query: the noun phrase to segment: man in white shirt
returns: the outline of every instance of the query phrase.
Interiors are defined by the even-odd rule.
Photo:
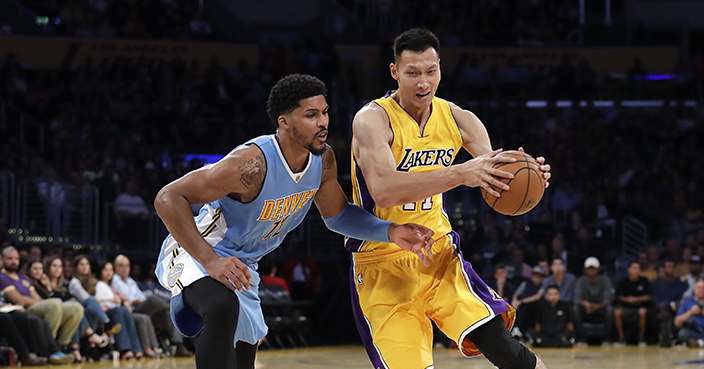
[[[168,300],[156,295],[145,296],[143,292],[139,289],[135,280],[130,277],[130,261],[128,257],[121,254],[114,259],[115,274],[112,280],[112,285],[116,288],[131,302],[134,312],[146,314],[150,316],[157,331],[162,331],[168,335],[172,345],[176,346],[175,356],[192,356],[193,354],[184,347],[183,342],[183,336],[176,330],[171,321],[170,316],[170,303]]]

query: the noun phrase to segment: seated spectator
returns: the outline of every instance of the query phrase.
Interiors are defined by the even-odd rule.
[[[32,285],[31,280],[25,275],[16,273],[19,267],[19,254],[14,247],[7,247],[3,252],[4,269],[0,276],[0,288],[4,293],[7,300],[11,303],[24,306],[28,314],[34,315],[45,320],[51,325],[52,335],[62,347],[70,344],[71,340],[79,325],[84,313],[83,306],[79,303],[72,301],[63,302],[57,298],[42,299]]]
[[[120,351],[122,359],[129,359],[142,357],[143,353],[132,315],[126,307],[117,304],[115,297],[110,287],[95,278],[91,272],[91,265],[86,255],[78,255],[74,262],[74,277],[69,284],[69,288],[73,295],[79,296],[92,295],[100,304],[102,308],[112,320],[122,325],[122,329],[114,335],[116,348]]]
[[[105,339],[107,334],[115,334],[121,330],[122,325],[111,320],[94,297],[87,294],[84,296],[73,296],[69,291],[69,284],[66,280],[63,273],[64,267],[62,259],[57,256],[50,256],[45,259],[44,266],[48,272],[49,286],[47,287],[52,297],[58,297],[64,300],[75,299],[81,303],[84,307],[84,317],[88,322],[89,326],[94,330],[104,332],[100,336],[99,343],[94,336],[89,334],[89,342],[92,346],[96,344],[102,347],[107,343]]]
[[[133,311],[131,303],[113,286],[111,286],[114,275],[114,268],[112,262],[104,262],[99,268],[100,280],[110,287],[115,297],[115,301],[118,305],[122,304],[131,311],[140,340],[142,347],[145,356],[152,358],[156,356],[159,351],[159,345],[151,318],[146,314],[138,313]]]
[[[285,279],[280,277],[276,276],[278,269],[275,262],[270,258],[263,258],[259,263],[259,267],[257,271],[260,273],[261,279],[263,283],[269,286],[279,286],[288,293],[289,293],[288,285]]]
[[[487,285],[491,288],[502,298],[508,302],[513,296],[515,289],[514,285],[508,278],[508,273],[505,268],[503,264],[497,263],[494,268],[494,273],[493,278],[487,279]]]
[[[640,264],[634,261],[629,264],[628,273],[629,275],[621,280],[616,288],[615,297],[616,306],[614,312],[614,321],[618,335],[618,344],[623,346],[626,342],[624,332],[624,318],[633,318],[638,317],[638,341],[640,346],[646,346],[645,336],[645,332],[647,324],[647,313],[652,301],[652,287],[650,281],[645,277],[641,276]]]
[[[6,304],[4,301],[0,301],[0,308],[7,307],[9,312],[0,312],[0,338],[6,339],[12,348],[16,351],[22,366],[36,366],[45,365],[49,359],[37,355],[33,343],[31,339],[29,325],[22,326],[21,324],[18,324],[14,318],[18,314],[24,314],[24,312],[15,310],[11,313],[9,311],[10,304]]]
[[[151,317],[153,325],[158,332],[163,332],[169,336],[171,344],[176,346],[174,354],[178,357],[189,357],[193,355],[183,344],[183,337],[173,325],[170,315],[170,301],[159,295],[153,294],[147,297],[139,288],[135,280],[130,276],[131,266],[129,258],[124,255],[119,255],[114,259],[115,274],[112,279],[112,286],[119,290],[124,297],[132,304],[134,312],[145,314]]]
[[[134,180],[130,180],[126,185],[125,192],[121,194],[115,199],[114,206],[115,214],[117,219],[118,237],[118,241],[124,248],[131,248],[145,243],[147,231],[147,224],[146,220],[151,213],[144,200],[139,194],[138,183]]]
[[[684,342],[690,347],[704,347],[704,279],[700,279],[695,283],[694,295],[683,300],[678,310],[674,323],[674,327],[679,328],[678,335],[679,339]]]
[[[552,285],[547,287],[545,292],[546,298],[539,303],[536,313],[536,320],[534,332],[531,332],[531,337],[534,341],[534,346],[539,347],[572,347],[574,343],[574,325],[572,319],[572,308],[569,303],[561,299],[559,287]]]
[[[583,322],[604,324],[602,345],[610,343],[609,333],[611,329],[612,313],[613,289],[609,278],[605,275],[599,275],[600,263],[596,257],[588,257],[584,262],[585,274],[577,280],[575,288],[574,308],[574,320],[576,328],[577,337],[580,342],[585,342],[586,338],[581,325]]]
[[[58,298],[65,302],[70,301],[76,302],[67,291],[54,291],[48,277],[44,272],[44,265],[38,260],[29,261],[29,276],[36,291],[42,299]],[[76,357],[77,361],[83,361],[83,357],[80,352],[80,338],[85,337],[92,345],[107,345],[108,337],[104,336],[102,337],[94,332],[85,315],[85,310],[79,327],[73,337],[69,346],[72,354]],[[55,260],[60,261],[60,259]]]
[[[282,273],[286,279],[289,287],[291,295],[294,300],[302,300],[313,299],[316,297],[320,287],[320,272],[315,261],[307,255],[305,243],[299,243],[296,247],[295,254],[287,259],[282,267]]]
[[[684,276],[684,281],[688,284],[688,288],[683,295],[684,298],[692,297],[694,294],[694,288],[698,279],[702,277],[702,258],[698,255],[692,255],[689,262],[689,273]]]
[[[522,334],[535,325],[535,312],[538,304],[542,297],[541,288],[542,290],[542,282],[546,274],[545,270],[540,266],[535,266],[532,270],[531,280],[523,281],[518,287],[513,295],[511,304],[516,310],[516,318],[512,332],[514,336],[521,338]]]
[[[674,317],[676,313],[683,294],[687,289],[687,284],[681,279],[676,276],[674,264],[673,260],[667,260],[663,262],[661,277],[654,281],[652,285],[653,289],[653,301],[657,315],[659,326],[658,334],[660,347],[670,347],[672,339],[672,326]]]
[[[550,267],[552,274],[543,280],[543,291],[545,291],[548,286],[555,285],[560,289],[560,298],[562,301],[566,301],[571,304],[574,299],[574,294],[576,278],[573,274],[565,271],[563,256],[557,254],[552,258]]]

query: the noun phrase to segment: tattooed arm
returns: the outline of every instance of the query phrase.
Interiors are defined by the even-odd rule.
[[[250,274],[248,269],[238,258],[220,258],[200,234],[192,217],[190,206],[214,201],[227,195],[239,201],[248,202],[255,198],[261,190],[266,171],[266,163],[262,151],[255,145],[238,147],[217,163],[192,171],[164,187],[157,195],[154,204],[157,212],[176,241],[192,256],[205,267],[209,274],[229,288],[235,289],[227,280],[233,281],[239,290],[243,287],[249,289]]]

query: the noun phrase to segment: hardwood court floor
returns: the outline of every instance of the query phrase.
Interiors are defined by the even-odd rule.
[[[658,368],[685,369],[704,368],[704,349],[671,348],[665,349],[654,346],[644,348],[630,347],[595,347],[568,349],[536,349],[535,351],[543,360],[549,369],[654,369]],[[368,369],[372,368],[362,347],[354,346],[334,347],[265,351],[259,351],[256,369],[295,369],[312,368],[326,369],[331,368]],[[183,359],[169,358],[154,360],[110,362],[72,365],[61,368],[86,369],[103,368],[133,368],[178,369],[195,368],[194,359]],[[457,350],[443,349],[434,350],[435,365],[436,369],[490,369],[494,368],[485,358],[467,359],[461,356]],[[38,369],[60,368],[56,366],[38,367]]]

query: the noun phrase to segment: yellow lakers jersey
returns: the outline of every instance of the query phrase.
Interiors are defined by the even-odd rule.
[[[436,97],[432,101],[432,112],[422,132],[418,124],[391,96],[373,100],[387,112],[393,134],[391,149],[397,166],[395,170],[409,172],[425,172],[451,166],[463,142],[459,129],[447,101]],[[356,165],[354,154],[352,154],[352,179],[354,203],[373,213],[379,218],[401,224],[411,222],[426,226],[435,232],[434,238],[440,238],[451,231],[451,225],[443,205],[443,195],[439,194],[413,203],[387,208],[380,208],[376,206],[367,188],[361,170]],[[389,243],[353,240],[347,240],[346,247],[353,252],[398,249],[396,245]],[[403,186],[402,182],[397,186]]]

